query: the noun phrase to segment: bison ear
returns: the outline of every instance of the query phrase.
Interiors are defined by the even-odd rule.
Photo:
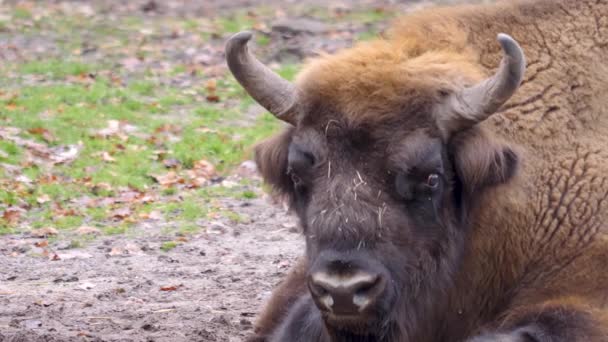
[[[274,192],[278,195],[289,195],[293,189],[293,183],[287,172],[288,166],[288,151],[291,141],[293,133],[293,127],[288,127],[281,132],[267,139],[256,145],[254,150],[256,166],[261,174],[264,181],[271,186]]]
[[[481,128],[477,127],[473,127],[454,136],[451,140],[450,144],[454,158],[456,171],[462,183],[463,190],[470,194],[477,192],[485,188],[502,184],[507,182],[516,174],[518,167],[519,157],[515,150],[506,144],[495,141],[487,136]]]

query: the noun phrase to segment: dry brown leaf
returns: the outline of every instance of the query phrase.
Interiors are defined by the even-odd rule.
[[[4,212],[2,216],[3,220],[10,224],[14,224],[18,222],[20,220],[21,216],[24,211],[23,209],[15,207],[8,207]]]
[[[45,228],[41,228],[33,230],[30,233],[31,236],[39,238],[44,238],[57,235],[58,231],[54,228],[50,227],[43,227]]]
[[[209,102],[215,103],[220,102],[220,97],[216,94],[209,94],[206,96],[206,100]]]
[[[36,242],[34,245],[39,248],[43,248],[48,246],[48,241],[46,240],[44,241]]]
[[[95,80],[95,75],[90,73],[81,73],[81,74],[73,76],[74,75],[68,75],[66,78],[67,81],[70,82],[82,84],[87,84],[85,85],[92,84]]]
[[[193,169],[199,177],[205,177],[210,178],[216,175],[216,171],[214,165],[209,162],[205,160],[200,160],[196,162],[195,161],[193,168]]]
[[[164,175],[152,175],[153,178],[161,185],[165,187],[170,187],[176,184],[182,184],[186,181],[174,171],[171,171]]]
[[[160,211],[159,211],[154,210],[149,213],[140,213],[139,216],[140,218],[145,219],[155,220],[159,220],[163,218],[163,216]]]
[[[86,226],[82,226],[78,228],[74,231],[79,235],[97,235],[101,234],[101,231],[98,229],[94,227]]]
[[[205,87],[207,91],[207,92],[212,93],[216,91],[217,89],[217,83],[216,79],[209,79],[206,83]]]
[[[57,140],[55,136],[47,129],[40,127],[36,127],[28,130],[29,133],[32,134],[41,136],[45,141],[49,143],[53,142]]]
[[[57,182],[58,179],[56,175],[50,174],[46,174],[39,176],[37,181],[38,181],[39,184],[51,184]]]
[[[132,212],[130,208],[128,207],[122,207],[112,211],[111,216],[112,218],[123,219],[124,219],[132,215]]]
[[[161,286],[160,289],[162,291],[175,291],[183,285],[172,285],[170,286]]]

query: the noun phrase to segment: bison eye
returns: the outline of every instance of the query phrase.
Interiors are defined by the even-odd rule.
[[[297,170],[302,170],[310,167],[315,164],[315,158],[313,154],[298,147],[292,144],[289,148],[288,153],[288,165],[293,168]]]
[[[292,181],[296,187],[301,185],[302,183],[302,181],[300,177],[291,169],[289,169],[288,172],[292,180]]]
[[[430,173],[432,174],[429,174],[426,180],[426,186],[427,186],[432,189],[434,189],[438,187],[439,185],[440,179],[439,175],[435,173]]]

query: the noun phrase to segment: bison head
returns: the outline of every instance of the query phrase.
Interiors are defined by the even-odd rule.
[[[410,317],[410,322],[430,307],[451,284],[466,245],[467,228],[471,212],[484,192],[510,179],[515,173],[518,157],[510,147],[492,140],[478,124],[497,111],[514,93],[521,83],[525,67],[525,56],[516,41],[504,34],[497,36],[503,52],[502,62],[494,75],[485,79],[475,60],[465,51],[421,51],[381,41],[365,44],[333,56],[322,57],[307,67],[294,84],[282,79],[256,59],[247,49],[250,33],[242,32],[229,39],[226,50],[229,69],[248,93],[271,113],[289,124],[282,132],[257,146],[256,161],[265,181],[288,198],[303,227],[309,264],[308,276],[309,302],[314,304],[328,329],[349,334],[390,334],[398,330],[405,335],[410,328],[395,317]]]

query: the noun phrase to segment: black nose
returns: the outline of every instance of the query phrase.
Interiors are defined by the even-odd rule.
[[[328,270],[320,270],[311,274],[309,278],[309,287],[314,300],[317,305],[321,310],[328,311],[336,315],[357,315],[362,313],[367,308],[372,307],[384,289],[386,283],[383,277],[379,274],[361,270],[351,270],[345,274],[333,273]]]

